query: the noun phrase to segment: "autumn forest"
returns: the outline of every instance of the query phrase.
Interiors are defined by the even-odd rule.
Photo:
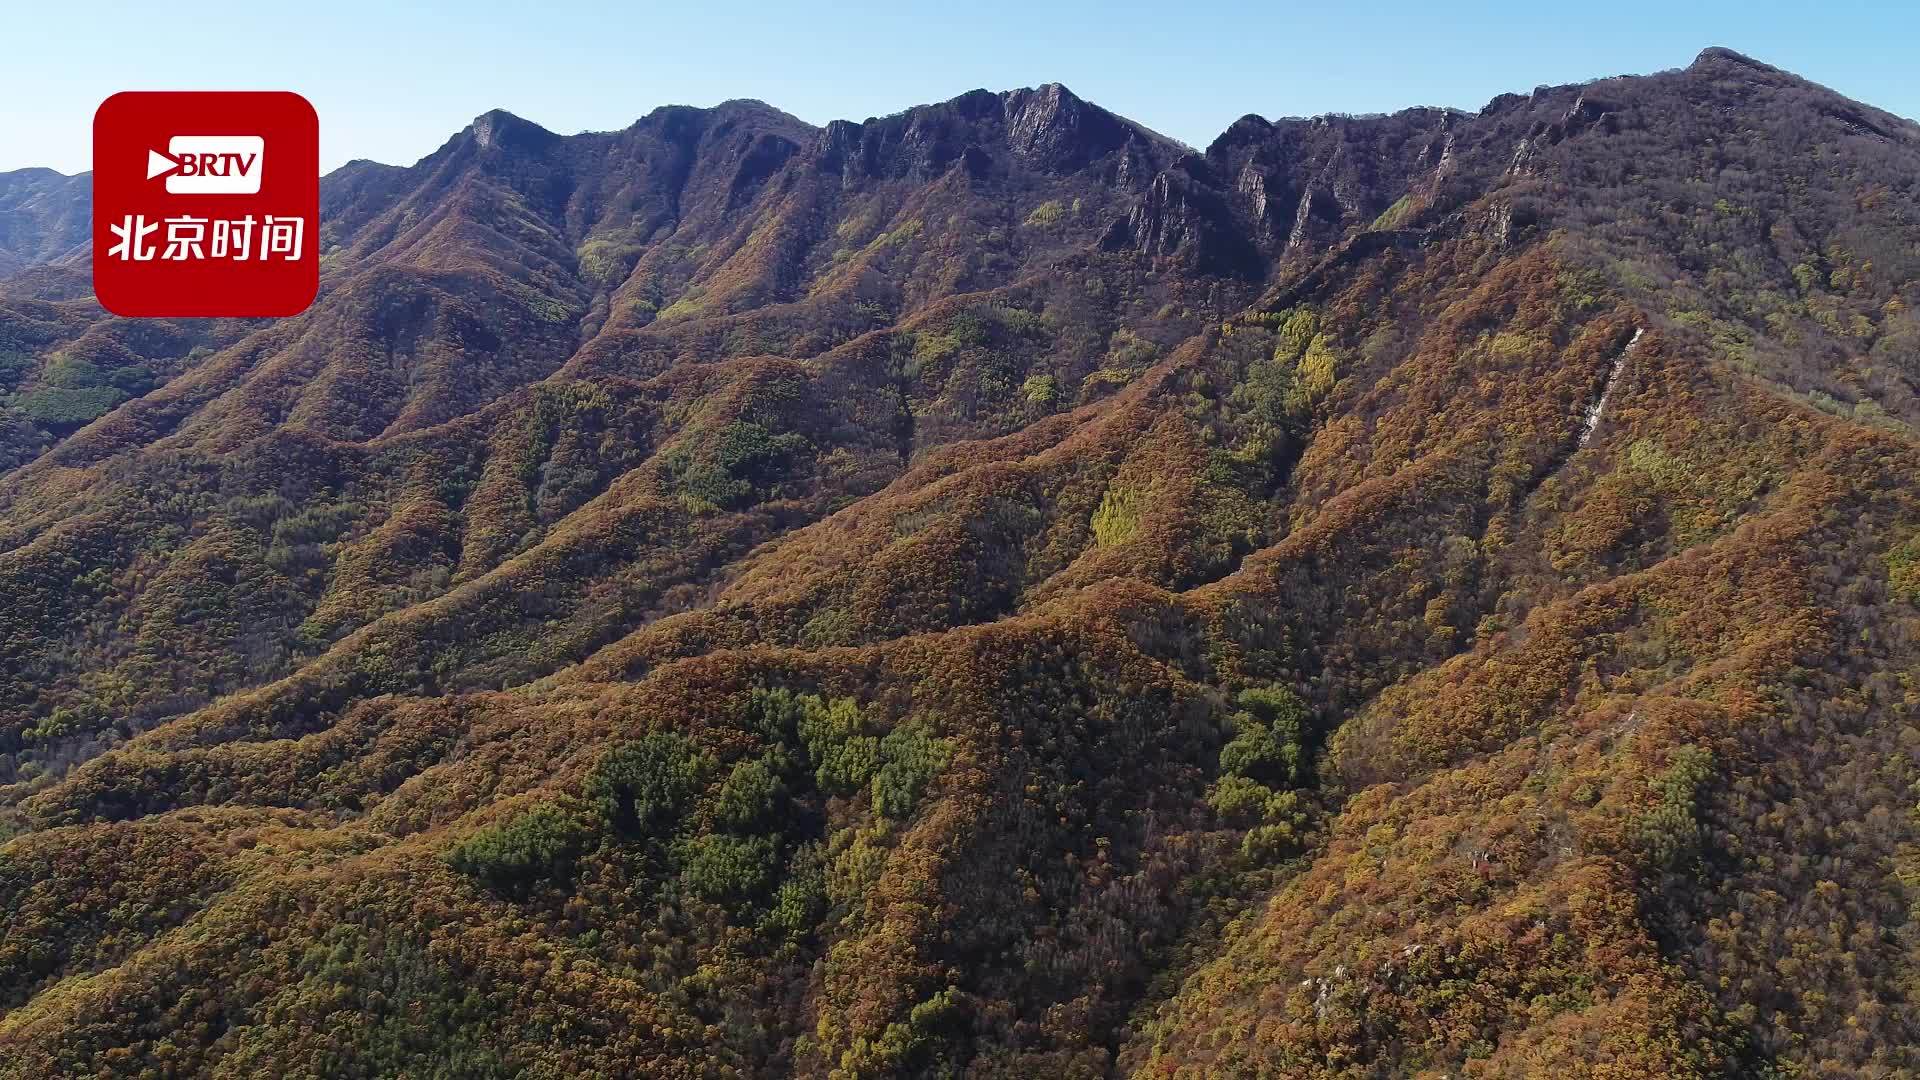
[[[320,299],[284,321],[116,319],[91,297],[83,183],[0,173],[0,1077],[1645,1077],[1899,1077],[1920,1072],[1920,127],[1728,50],[1710,48],[1684,69],[1499,96],[1479,110],[1239,121],[1198,152],[1048,84],[816,128],[759,101],[657,109],[621,132],[559,136],[505,112],[486,113],[411,168],[357,161],[323,178]]]

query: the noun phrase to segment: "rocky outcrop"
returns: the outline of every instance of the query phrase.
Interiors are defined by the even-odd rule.
[[[1006,140],[1014,155],[1028,166],[1046,172],[1068,172],[1083,168],[1096,159],[1118,150],[1140,135],[1136,128],[1103,109],[1090,105],[1056,82],[1036,89],[1011,91],[1001,96],[1006,114]]]
[[[1565,112],[1552,122],[1535,121],[1525,138],[1517,145],[1508,171],[1510,175],[1522,175],[1532,172],[1542,152],[1570,138],[1595,130],[1603,134],[1615,134],[1621,129],[1617,105],[1582,91]]]
[[[475,143],[481,149],[515,150],[538,153],[550,146],[559,137],[537,124],[500,109],[495,109],[482,114],[473,121],[469,128]]]
[[[1049,175],[1065,175],[1110,162],[1109,179],[1141,183],[1184,149],[1174,142],[1081,99],[1060,84],[996,93],[976,89],[949,101],[862,122],[834,121],[823,131],[814,148],[817,167],[851,182],[880,178],[927,180],[942,174],[964,159],[969,176],[985,179],[995,161]],[[1141,164],[1151,165],[1152,171],[1140,172]],[[970,148],[981,152],[968,159]]]
[[[1399,217],[1430,202],[1439,183],[1456,169],[1461,114],[1451,110],[1420,108],[1385,116],[1334,116],[1268,121],[1254,115],[1240,118],[1207,149],[1207,160],[1213,174],[1233,178],[1225,194],[1231,210],[1263,261],[1312,262],[1357,233],[1382,224],[1402,225]],[[1391,209],[1391,222],[1379,221]]]
[[[1130,249],[1151,257],[1172,259],[1201,272],[1245,276],[1257,275],[1262,264],[1259,254],[1237,226],[1236,216],[1207,161],[1197,154],[1187,154],[1156,176],[1128,218],[1115,222],[1102,241],[1108,250]]]
[[[1701,51],[1687,70],[1696,73],[1732,72],[1751,76],[1755,73],[1773,75],[1785,75],[1780,69],[1728,48],[1713,46]]]

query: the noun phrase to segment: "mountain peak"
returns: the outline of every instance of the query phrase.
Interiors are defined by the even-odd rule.
[[[1005,91],[999,97],[1010,102],[1016,99],[1039,99],[1060,107],[1074,108],[1086,106],[1088,103],[1060,82],[1050,81],[1034,87],[1021,88]]]
[[[1134,141],[1158,143],[1178,152],[1189,148],[1081,98],[1060,82],[1048,82],[1038,87],[1012,90],[999,95],[1005,109],[1008,139],[1015,152],[1035,163],[1061,168],[1076,168]]]
[[[56,178],[63,179],[69,179],[74,175],[83,174],[66,174],[51,168],[39,166],[28,166],[15,170],[0,172],[0,183],[9,180],[39,180]]]
[[[743,97],[727,99],[714,106],[711,111],[716,113],[739,114],[752,114],[772,117],[787,121],[805,124],[795,116],[761,99]]]
[[[1699,53],[1688,70],[1699,71],[1716,67],[1733,66],[1742,67],[1769,74],[1780,74],[1781,70],[1732,49],[1718,46],[1710,46]]]
[[[517,116],[503,109],[496,108],[481,114],[469,126],[479,146],[486,148],[496,146],[512,146],[531,147],[544,144],[556,138],[555,134],[537,124]]]

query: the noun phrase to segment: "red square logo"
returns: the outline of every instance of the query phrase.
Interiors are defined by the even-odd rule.
[[[142,317],[271,317],[298,314],[310,305],[318,289],[319,161],[317,115],[305,98],[290,92],[122,92],[107,99],[95,114],[93,170],[93,256],[95,292],[100,303],[116,315]]]

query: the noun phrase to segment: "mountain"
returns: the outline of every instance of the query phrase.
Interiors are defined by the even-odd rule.
[[[276,322],[115,320],[92,303],[74,245],[34,240],[0,297],[0,1005],[0,1075],[1270,1076],[1896,1076],[1918,1069],[1920,582],[1920,127],[1733,52],[1710,48],[1685,69],[1501,96],[1481,110],[1241,121],[1197,152],[1055,87],[987,93],[818,129],[757,101],[657,109],[624,131],[566,136],[490,111],[409,169],[356,161],[322,181],[323,288],[307,314]],[[0,209],[0,236],[63,217],[49,187],[28,216]]]
[[[47,169],[28,169],[0,173],[0,279],[28,267],[72,256],[89,245],[91,223],[91,175],[68,176]]]

